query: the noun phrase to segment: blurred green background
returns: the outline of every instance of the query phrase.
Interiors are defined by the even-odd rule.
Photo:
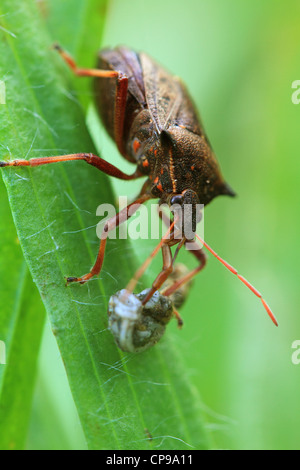
[[[299,226],[300,107],[292,103],[292,82],[300,78],[300,33],[299,28],[300,6],[298,1],[254,0],[237,1],[206,0],[151,0],[111,0],[107,14],[103,46],[123,45],[147,52],[185,81],[198,108],[226,179],[238,194],[236,199],[218,198],[207,208],[205,214],[205,240],[262,292],[279,320],[279,329],[273,326],[260,303],[241,283],[210,256],[207,268],[196,279],[190,297],[180,312],[185,322],[183,330],[178,332],[174,321],[166,333],[174,336],[194,386],[200,391],[216,448],[247,449],[300,449],[300,408],[299,404],[300,366],[292,365],[292,342],[300,338],[299,299],[299,253],[297,245]],[[27,448],[44,448],[85,448],[84,440],[56,343],[47,324],[42,345]],[[95,139],[102,156],[125,170],[132,167],[120,157],[102,131]],[[115,184],[116,193],[132,196],[138,191],[139,183]],[[152,242],[144,241],[134,245],[138,256],[142,261],[152,248]],[[158,259],[148,272],[153,278],[162,263]],[[194,262],[187,253],[182,253],[180,259],[192,266]],[[46,3],[50,13],[55,15],[56,1]],[[95,134],[93,113],[90,108],[89,119],[91,130]],[[63,28],[68,19],[62,19]]]

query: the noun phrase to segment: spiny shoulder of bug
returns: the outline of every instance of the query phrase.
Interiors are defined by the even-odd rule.
[[[140,173],[148,177],[148,192],[155,198],[160,198],[160,204],[165,203],[170,206],[177,204],[183,206],[192,205],[192,216],[195,224],[200,216],[196,214],[196,207],[201,204],[205,205],[218,195],[224,195],[235,196],[234,192],[224,180],[209,141],[198,122],[193,126],[186,126],[177,121],[172,122],[169,126],[158,133],[152,121],[149,111],[144,108],[133,124],[128,141],[128,151],[137,162]]]

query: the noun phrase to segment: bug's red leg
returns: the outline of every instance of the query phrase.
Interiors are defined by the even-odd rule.
[[[198,245],[193,241],[194,249],[189,251],[199,260],[200,264],[198,267],[188,273],[180,279],[174,282],[174,284],[164,291],[162,291],[162,295],[168,296],[172,294],[181,287],[181,286],[189,281],[205,267],[207,258],[205,254],[201,248],[197,246]],[[167,226],[170,222],[168,218],[163,212],[159,210],[159,216]],[[179,250],[181,246],[179,245],[177,249],[173,259],[173,263],[174,263]],[[189,242],[190,245],[193,242]]]
[[[90,153],[79,153],[77,154],[73,154],[57,156],[36,158],[28,160],[23,159],[19,159],[10,161],[0,161],[0,167],[19,166],[25,166],[34,167],[47,164],[70,161],[82,160],[95,167],[108,175],[124,180],[131,180],[143,176],[137,171],[131,175],[128,175],[124,173],[116,167],[98,156]]]
[[[81,277],[67,277],[67,284],[74,282],[78,282],[83,284],[94,276],[99,274],[101,270],[104,258],[105,250],[107,239],[108,233],[112,230],[117,227],[128,219],[138,208],[142,204],[152,197],[145,194],[140,197],[130,204],[125,208],[119,212],[116,216],[112,218],[107,221],[102,232],[100,245],[97,257],[95,263],[90,272]],[[137,205],[130,211],[129,215],[129,210],[133,205]]]
[[[206,262],[207,258],[204,252],[200,247],[196,248],[198,244],[194,243],[196,249],[190,250],[198,260],[200,264],[196,268],[189,272],[184,276],[180,279],[174,282],[174,284],[169,287],[164,291],[161,292],[165,296],[169,296],[175,292],[177,290],[183,285],[188,282],[206,266]],[[191,242],[188,243],[191,244]]]
[[[92,77],[109,78],[113,78],[113,77],[117,78],[119,74],[117,71],[111,70],[90,69],[86,68],[82,68],[78,67],[76,63],[72,57],[65,51],[63,49],[59,44],[54,44],[54,49],[56,49],[60,55],[70,68],[71,68],[75,75],[83,77]]]
[[[169,236],[175,224],[174,221],[170,226],[169,228],[158,244],[149,256],[144,262],[141,267],[137,270],[135,274],[128,284],[126,288],[127,292],[128,291],[132,293],[138,281],[144,273],[149,265],[153,259],[157,254]]]
[[[178,328],[182,328],[183,324],[183,321],[178,311],[174,308],[173,309],[173,313],[177,320]]]
[[[128,85],[128,77],[123,73],[113,70],[90,69],[78,67],[73,58],[57,44],[53,46],[59,53],[63,59],[76,75],[83,77],[110,78],[116,78],[116,86],[114,126],[114,136],[118,149],[123,156],[126,153],[123,141],[123,132]]]
[[[162,271],[160,272],[154,281],[150,290],[147,295],[144,299],[142,303],[144,306],[150,300],[153,295],[163,284],[167,279],[171,273],[173,269],[173,263],[172,254],[170,246],[166,243],[162,245],[163,265]]]

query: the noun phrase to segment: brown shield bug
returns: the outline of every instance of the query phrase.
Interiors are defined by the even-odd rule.
[[[191,252],[199,262],[199,266],[179,280],[175,281],[175,285],[168,288],[168,295],[183,285],[205,266],[205,256],[201,247],[195,243],[195,235],[206,249],[243,282],[254,294],[260,298],[268,314],[277,326],[276,319],[260,293],[234,268],[221,258],[208,244],[193,232],[201,217],[199,210],[199,203],[206,205],[217,196],[222,195],[234,196],[233,192],[224,180],[209,142],[191,99],[183,83],[144,53],[137,53],[124,47],[99,51],[97,69],[80,69],[71,57],[56,44],[55,48],[77,76],[94,77],[95,102],[101,118],[108,133],[115,142],[122,156],[136,165],[135,173],[128,175],[94,154],[86,153],[1,162],[0,167],[19,166],[37,166],[58,162],[82,160],[111,176],[124,180],[131,180],[142,177],[146,178],[139,195],[135,201],[122,210],[105,224],[96,261],[90,272],[80,277],[68,277],[67,283],[78,282],[82,284],[101,272],[108,233],[129,218],[139,205],[150,199],[159,198],[159,204],[167,203],[171,208],[174,204],[181,207],[182,213],[187,215],[192,225],[192,237],[176,212],[167,232],[168,236],[164,236],[152,254],[136,274],[129,286],[130,292],[155,254],[161,249],[163,258],[163,267],[142,302],[144,306],[161,287],[171,274],[177,254],[180,248],[188,243],[194,244],[194,248]],[[177,244],[177,248],[173,256],[170,248]]]

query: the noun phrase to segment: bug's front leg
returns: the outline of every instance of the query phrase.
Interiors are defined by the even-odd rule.
[[[175,224],[174,220],[169,227],[167,231],[158,244],[152,252],[136,272],[133,277],[128,284],[126,288],[127,291],[131,292],[135,289],[136,285],[139,280],[143,275],[150,264],[151,262],[158,253],[161,248],[169,237],[172,237],[172,231],[175,225]]]
[[[189,272],[180,279],[176,281],[169,287],[161,293],[165,296],[169,296],[173,294],[175,292],[181,287],[188,282],[206,266],[206,262],[207,258],[202,248],[199,247],[196,242],[189,242],[189,244],[193,243],[193,250],[188,250],[196,257],[199,262],[199,265],[194,269]]]
[[[161,248],[162,249],[163,263],[163,267],[161,271],[153,282],[152,287],[143,301],[143,305],[147,305],[145,304],[150,300],[153,295],[164,283],[167,279],[171,273],[173,269],[173,262],[171,249],[169,244],[168,243],[164,243]]]
[[[182,286],[191,280],[198,273],[206,267],[207,257],[203,250],[200,248],[196,242],[188,242],[191,249],[187,251],[189,251],[196,257],[199,262],[199,264],[197,267],[186,274],[180,279],[178,279],[169,287],[163,291],[162,290],[163,295],[168,296],[172,295],[175,292]],[[158,212],[159,216],[164,223],[168,226],[171,222],[169,220],[159,208]],[[174,263],[176,257],[178,252],[178,248],[174,257],[173,262]]]
[[[107,221],[104,227],[102,232],[100,245],[97,257],[95,263],[90,272],[86,274],[81,277],[67,277],[67,284],[75,282],[83,284],[96,275],[100,273],[103,264],[106,244],[108,235],[110,231],[111,231],[127,220],[135,213],[139,206],[152,197],[150,195],[144,194],[118,213],[118,214]]]

